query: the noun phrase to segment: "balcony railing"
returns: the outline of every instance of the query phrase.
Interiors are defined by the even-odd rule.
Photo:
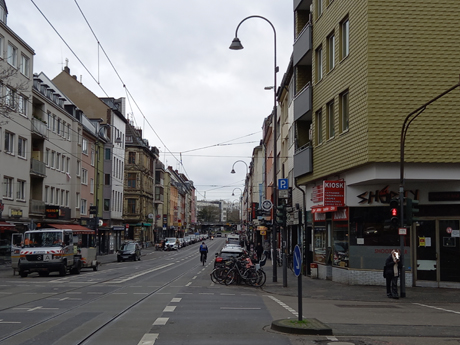
[[[35,118],[32,118],[31,127],[32,132],[40,135],[46,138],[48,135],[48,129],[46,124],[40,120]]]
[[[310,116],[307,120],[311,120],[312,98],[312,91],[311,84],[307,84],[296,96],[294,99],[294,121],[296,121],[306,114],[310,112]]]
[[[46,167],[45,163],[35,159],[31,159],[30,162],[31,162],[31,166],[30,173],[36,175],[43,177],[46,177]]]
[[[294,178],[296,178],[309,173],[313,172],[313,153],[311,145],[307,145],[297,150],[294,154]]]
[[[38,200],[30,199],[30,204],[29,213],[36,214],[45,214],[45,202]]]
[[[312,29],[310,24],[307,25],[300,34],[297,38],[294,43],[293,56],[293,66],[302,65],[312,65]]]

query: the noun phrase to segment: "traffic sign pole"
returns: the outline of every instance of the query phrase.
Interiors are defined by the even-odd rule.
[[[302,259],[301,249],[300,249],[299,245],[296,245],[294,249],[293,260],[293,266],[295,275],[298,277],[298,320],[302,322],[302,313],[303,315],[302,308],[302,277],[301,273]]]

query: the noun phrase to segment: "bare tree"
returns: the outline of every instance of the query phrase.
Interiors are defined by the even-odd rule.
[[[4,62],[5,63],[0,63],[0,124],[6,124],[11,117],[12,113],[16,113],[20,111],[22,106],[21,101],[19,98],[21,93],[26,93],[29,89],[29,81],[25,80],[20,74],[18,69]]]

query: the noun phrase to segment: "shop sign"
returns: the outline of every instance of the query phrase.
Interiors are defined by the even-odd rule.
[[[324,193],[324,201],[323,206],[345,206],[345,182],[342,180],[338,180],[336,181],[324,181],[323,183],[324,189],[323,187]]]
[[[333,213],[332,218],[335,221],[347,221],[348,219],[348,207],[344,207],[346,208],[340,208],[335,212]]]
[[[388,185],[383,188],[379,190],[371,191],[366,191],[356,196],[360,199],[359,204],[371,204],[376,203],[385,204],[389,204],[392,199],[399,197],[399,193],[396,191],[391,191]],[[415,190],[405,190],[404,196],[415,200],[419,200],[419,189]]]
[[[45,209],[45,218],[52,219],[58,219],[60,214],[60,211],[59,206],[53,206],[47,205]]]
[[[265,226],[257,226],[257,230],[260,231],[266,231],[267,229],[267,227]]]
[[[326,219],[326,213],[314,213],[313,216],[315,222],[318,221],[325,221]]]
[[[323,185],[319,185],[314,187],[313,186],[312,196],[311,194],[311,199],[313,203],[322,203],[323,201]]]
[[[17,218],[21,218],[23,215],[23,213],[22,209],[12,209],[8,210],[10,211],[10,217]]]
[[[337,211],[338,208],[335,206],[326,206],[324,207],[312,207],[311,211],[313,214],[320,213],[334,212]]]
[[[431,201],[460,201],[460,192],[456,191],[448,191],[444,192],[429,192],[428,195],[428,200]]]

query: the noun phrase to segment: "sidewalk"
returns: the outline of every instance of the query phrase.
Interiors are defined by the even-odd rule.
[[[388,302],[384,278],[382,277],[382,286],[349,285],[326,280],[314,279],[306,276],[302,276],[302,298],[334,300],[341,300],[371,302]],[[460,303],[460,291],[457,289],[433,288],[423,287],[410,287],[406,286],[406,297],[398,299],[399,303]],[[266,265],[263,267],[268,279],[261,290],[271,294],[298,297],[298,279],[291,270],[287,269],[287,287],[283,287],[283,271],[282,267],[277,267],[277,282],[273,282],[273,267],[271,261],[267,261]],[[398,283],[398,292],[399,290],[399,281]]]

